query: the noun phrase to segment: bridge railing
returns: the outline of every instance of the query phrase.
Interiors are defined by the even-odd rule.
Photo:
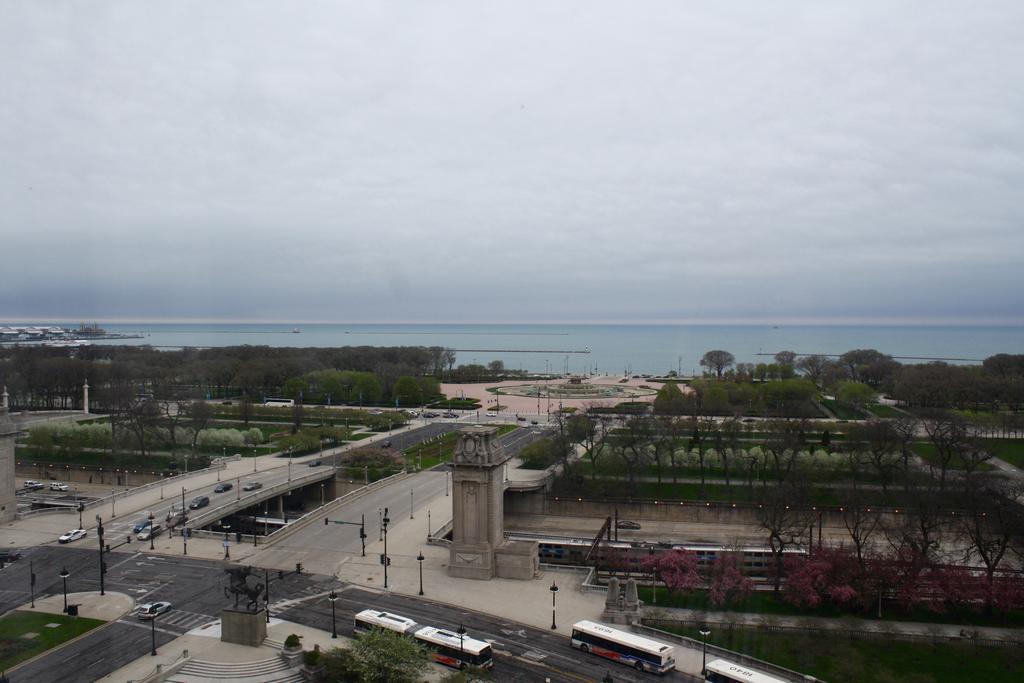
[[[200,528],[206,524],[237,510],[245,508],[252,504],[299,487],[303,485],[325,479],[324,473],[319,467],[317,471],[265,488],[261,488],[222,505],[192,517],[185,525],[191,530]]]

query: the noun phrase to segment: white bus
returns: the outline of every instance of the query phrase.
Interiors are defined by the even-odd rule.
[[[489,643],[469,637],[464,634],[460,637],[457,633],[429,626],[425,626],[416,631],[414,635],[415,640],[431,650],[434,661],[454,668],[461,669],[470,666],[489,669],[493,667],[492,649]]]
[[[674,651],[673,646],[628,632],[622,631],[592,621],[581,621],[574,624],[571,637],[572,647],[631,666],[638,670],[663,674],[675,668]]]
[[[705,680],[712,683],[787,683],[784,680],[764,674],[724,660],[720,659],[707,663]]]
[[[293,399],[273,398],[266,398],[264,404],[265,407],[291,407],[295,405],[294,401]]]
[[[419,627],[412,619],[381,611],[367,609],[356,614],[354,620],[354,630],[356,634],[367,631],[375,627],[395,631],[409,636]]]
[[[493,667],[492,650],[489,643],[479,640],[447,630],[418,624],[412,619],[383,611],[368,609],[356,614],[354,620],[354,631],[356,636],[375,628],[387,629],[413,638],[429,650],[434,660],[442,664],[460,669],[470,666],[489,668]]]

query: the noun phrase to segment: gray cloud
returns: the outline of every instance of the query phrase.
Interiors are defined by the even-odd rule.
[[[1024,136],[1024,9],[1016,2],[993,2],[968,8],[961,3],[858,2],[842,6],[805,2],[657,3],[268,3],[8,3],[0,30],[0,194],[5,276],[0,292],[0,318],[53,317],[276,319],[310,321],[562,321],[699,319],[1024,321],[1019,303]]]

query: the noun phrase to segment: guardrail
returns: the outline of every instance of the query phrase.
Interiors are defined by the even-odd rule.
[[[241,496],[233,501],[207,511],[190,519],[185,525],[191,530],[200,528],[206,524],[235,510],[244,508],[253,503],[300,486],[307,482],[313,482],[326,478],[323,471],[318,471],[274,485],[268,488],[261,488],[245,496]],[[330,474],[333,476],[333,469]]]
[[[794,683],[825,683],[819,679],[740,653],[735,652],[710,644],[706,644],[706,648],[709,655],[753,668]],[[662,641],[669,640],[700,651],[705,644],[701,641],[640,624],[631,626],[632,630],[640,634],[650,636]]]
[[[398,473],[376,481],[346,494],[317,508],[274,532],[268,537],[265,544],[271,544],[290,535],[313,520],[322,516],[331,510],[361,497],[377,489],[385,486],[404,477],[408,474],[405,469]]]

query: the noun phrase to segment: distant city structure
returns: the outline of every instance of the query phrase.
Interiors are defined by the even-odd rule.
[[[133,338],[137,339],[138,335],[111,334],[94,323],[90,325],[83,324],[76,329],[67,328],[56,326],[0,326],[0,344],[7,345],[38,345],[60,347],[77,347],[90,345],[92,339]]]

